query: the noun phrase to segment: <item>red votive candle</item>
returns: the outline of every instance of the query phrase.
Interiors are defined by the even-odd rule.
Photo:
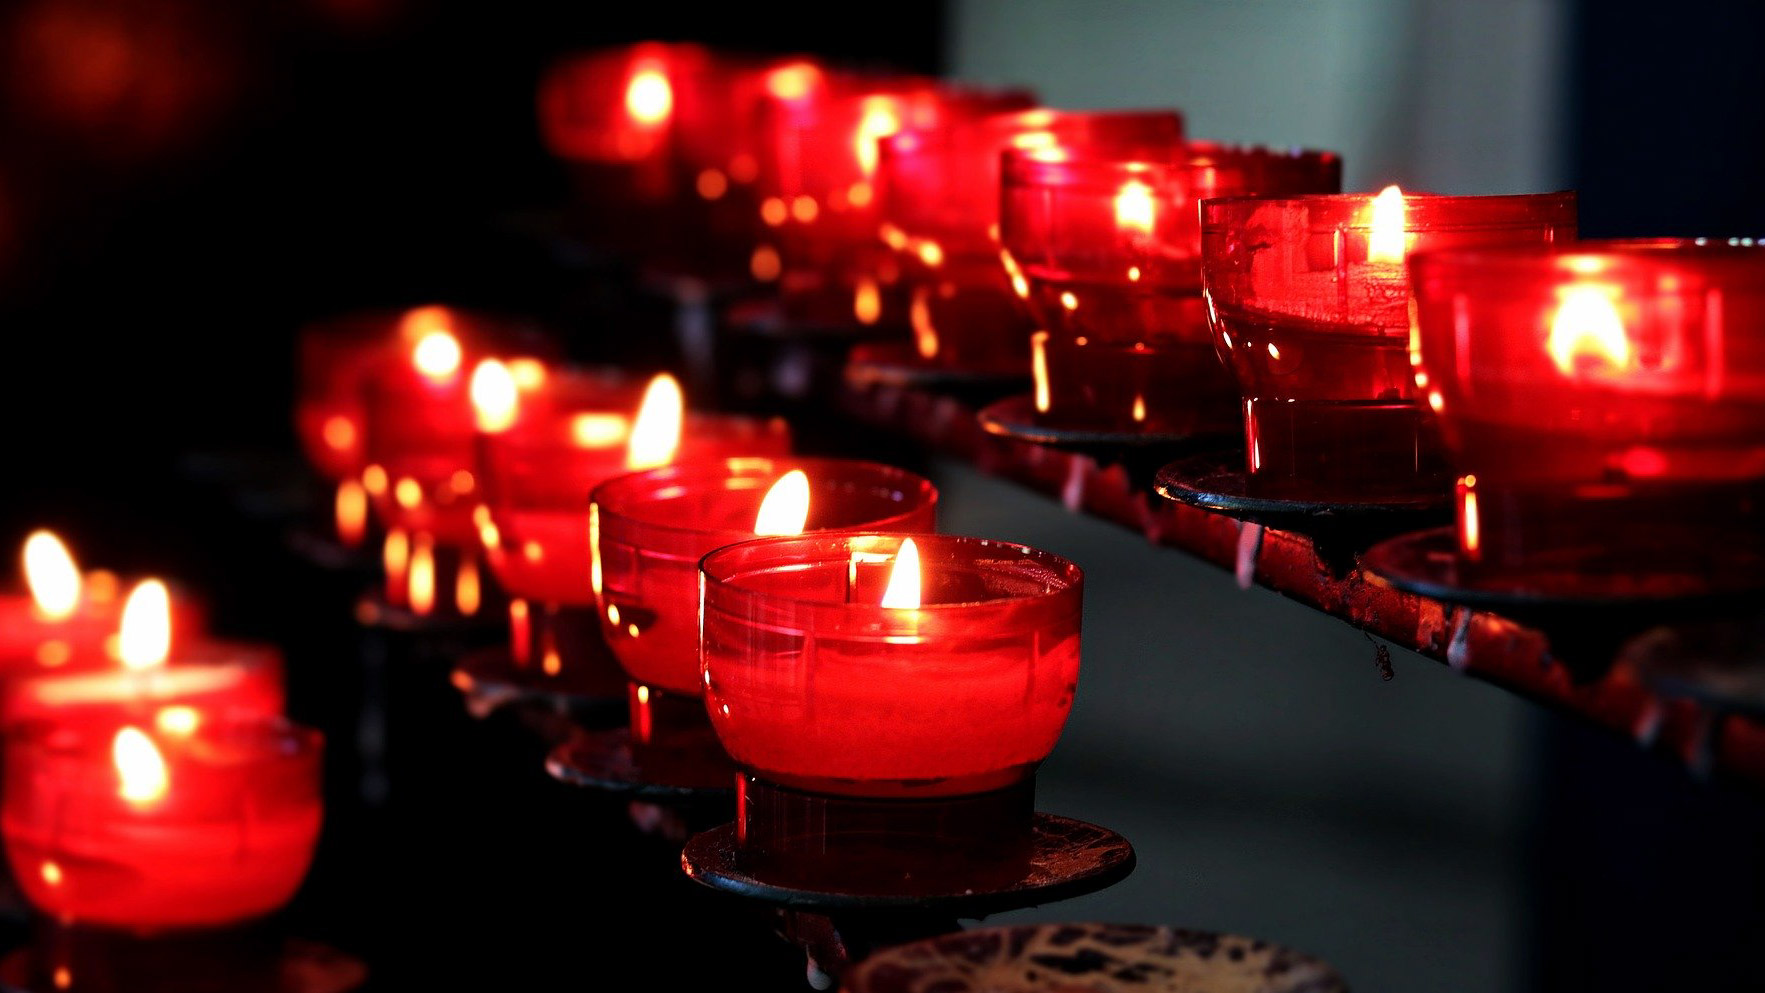
[[[1168,149],[1182,141],[1182,117],[1174,111],[1076,113],[1039,109],[906,130],[881,142],[878,178],[882,202],[882,239],[895,251],[912,294],[909,314],[917,352],[923,360],[954,368],[1018,372],[1028,369],[1028,340],[1034,326],[1022,309],[999,257],[1000,153],[1015,147],[1041,147],[1060,142],[1107,142],[1123,149]]]
[[[1689,584],[1717,584],[1740,577],[1755,581],[1765,541],[1765,319],[1765,249],[1684,241],[1588,242],[1554,246],[1417,253],[1410,262],[1415,298],[1415,379],[1437,416],[1457,471],[1458,546],[1464,563],[1489,580],[1544,587],[1587,574],[1680,578]]]
[[[539,369],[538,355],[548,350],[543,338],[530,327],[430,306],[407,314],[398,332],[399,346],[378,363],[366,386],[369,465],[363,470],[363,485],[387,533],[383,551],[387,602],[422,615],[441,609],[468,616],[477,612],[484,593],[476,555],[478,536],[473,512],[479,504],[476,475],[476,418],[470,395],[470,373],[480,358],[490,354],[523,355],[508,362],[517,370]]]
[[[531,389],[523,389],[510,378],[503,387],[485,387],[479,391],[478,470],[482,500],[478,530],[485,555],[510,601],[512,656],[517,665],[535,664],[554,676],[586,653],[573,650],[584,638],[601,639],[591,575],[589,535],[589,494],[602,482],[647,464],[787,454],[791,435],[784,420],[725,415],[687,414],[669,452],[634,452],[632,436],[643,390],[619,373],[550,369]],[[486,383],[501,373],[481,368]]]
[[[135,722],[173,729],[198,724],[208,715],[276,716],[286,708],[281,652],[269,645],[197,639],[180,644],[165,660],[134,668],[122,663],[17,676],[0,682],[0,730],[39,720],[66,724]]]
[[[114,665],[120,657],[119,635],[129,598],[140,594],[146,607],[169,611],[171,619],[167,642],[175,647],[204,630],[203,613],[192,600],[156,580],[143,580],[123,596],[117,576],[102,569],[82,574],[63,543],[49,531],[37,531],[27,538],[22,558],[28,592],[0,592],[0,680],[24,678],[36,673],[73,671]]]
[[[794,469],[807,477],[808,514],[789,517],[779,530],[861,530],[877,528],[914,532],[932,529],[937,491],[927,479],[901,469],[863,461],[827,459],[739,458],[677,465],[618,477],[594,489],[590,526],[594,580],[605,636],[634,682],[690,697],[702,696],[698,641],[698,560],[710,551],[754,536],[762,504],[773,486]]]
[[[1174,141],[1161,148],[1144,140],[1126,145],[1106,132],[1091,139],[1006,151],[1002,184],[1001,233],[1011,274],[1042,334],[1031,339],[1037,413],[1054,422],[1115,431],[1190,434],[1229,430],[1236,416],[1237,389],[1214,354],[1200,293],[1197,200],[1227,192],[1329,192],[1340,188],[1340,158],[1329,152],[1293,152]]]
[[[1441,196],[1398,193],[1394,186],[1382,193],[1288,198],[1249,197],[1212,200],[1202,203],[1202,272],[1216,347],[1236,378],[1242,400],[1250,485],[1260,494],[1285,498],[1354,502],[1407,501],[1445,494],[1449,481],[1435,428],[1417,399],[1407,354],[1409,280],[1403,261],[1410,252],[1452,247],[1546,244],[1575,237],[1574,193],[1509,196]]]
[[[923,859],[972,855],[990,865],[1023,844],[1033,806],[1033,771],[1052,749],[1070,712],[1079,673],[1082,573],[1071,561],[1023,545],[968,537],[914,535],[910,554],[903,535],[842,534],[757,539],[720,549],[703,559],[703,660],[707,707],[718,737],[746,775],[738,816],[744,855],[808,873],[873,875],[895,855],[904,880]]]
[[[898,285],[898,265],[876,237],[880,218],[875,179],[881,154],[877,142],[903,129],[975,122],[989,115],[1033,107],[1033,94],[1019,90],[993,91],[960,89],[919,77],[860,76],[787,68],[775,70],[762,111],[760,193],[761,242],[754,252],[752,274],[763,282],[777,280],[787,316],[831,326],[905,324]]]
[[[267,718],[213,723],[173,733],[149,726],[68,725],[39,721],[7,733],[0,831],[12,871],[33,907],[60,920],[141,933],[229,925],[269,913],[292,898],[308,868],[322,822],[321,737],[314,731]]]

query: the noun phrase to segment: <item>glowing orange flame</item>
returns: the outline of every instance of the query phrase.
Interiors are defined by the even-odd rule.
[[[163,798],[169,790],[169,771],[163,756],[148,735],[136,727],[130,726],[119,730],[113,740],[112,751],[113,764],[119,776],[119,796],[128,802],[139,805],[153,803]]]
[[[519,397],[519,392],[515,377],[508,366],[496,359],[486,359],[478,364],[471,377],[469,391],[479,430],[489,434],[507,430],[515,422]]]
[[[450,331],[437,329],[427,332],[418,340],[411,353],[413,365],[424,376],[433,381],[445,381],[457,373],[463,360],[463,353],[458,340]]]
[[[401,528],[394,528],[387,533],[383,545],[382,561],[384,570],[390,580],[396,582],[403,577],[408,567],[411,549],[408,532]]]
[[[606,448],[626,442],[632,430],[632,422],[626,417],[614,414],[581,413],[571,419],[571,437],[576,445],[583,448]]]
[[[1035,409],[1040,413],[1047,413],[1051,405],[1046,346],[1050,336],[1046,330],[1037,330],[1030,335]]]
[[[764,497],[756,519],[754,533],[758,536],[802,534],[809,511],[810,491],[807,475],[802,470],[791,470],[775,482]]]
[[[859,323],[866,326],[875,324],[881,316],[881,300],[879,287],[874,279],[867,276],[860,279],[856,288],[854,298],[854,316]]]
[[[389,478],[385,468],[377,464],[370,464],[364,468],[361,478],[364,487],[369,494],[377,497],[385,494],[389,485]]]
[[[342,452],[350,450],[355,444],[357,439],[357,431],[354,423],[349,417],[340,414],[328,417],[322,426],[322,436],[325,443],[332,450]]]
[[[459,614],[466,617],[474,616],[482,604],[482,592],[481,581],[476,560],[468,557],[461,562],[455,577],[455,605]]]
[[[928,288],[921,286],[916,288],[910,305],[909,322],[914,335],[916,348],[921,358],[929,361],[937,356],[940,349],[940,343],[938,333],[931,317]]]
[[[1467,474],[1459,480],[1457,488],[1459,500],[1460,520],[1459,536],[1461,549],[1468,559],[1475,561],[1480,559],[1480,519],[1476,486],[1477,480],[1475,474]]]
[[[645,65],[632,75],[626,88],[625,99],[626,110],[634,121],[647,125],[656,125],[666,120],[672,111],[673,99],[672,87],[668,78],[661,68],[652,63]]]
[[[894,98],[886,96],[871,96],[864,99],[859,123],[854,139],[854,145],[859,166],[865,177],[874,174],[879,158],[878,140],[893,135],[901,129],[901,122]]]
[[[339,483],[334,500],[334,511],[338,540],[347,547],[358,546],[365,536],[368,510],[367,492],[363,484],[353,479],[346,479]]]
[[[684,415],[684,397],[679,381],[664,372],[656,376],[648,385],[637,416],[631,429],[626,462],[629,469],[638,470],[665,465],[672,461],[679,446]]]
[[[1406,206],[1402,192],[1397,185],[1389,185],[1372,201],[1368,253],[1369,262],[1403,263],[1406,255]]]
[[[1548,337],[1547,350],[1553,362],[1564,375],[1573,375],[1594,366],[1603,366],[1616,373],[1631,366],[1632,349],[1615,301],[1617,292],[1614,288],[1593,284],[1579,284],[1558,290],[1559,306]]]
[[[433,611],[436,599],[436,570],[433,537],[426,533],[418,533],[411,550],[408,577],[408,601],[411,611],[418,616],[426,616]]]
[[[1135,422],[1144,422],[1147,415],[1147,409],[1143,395],[1136,395],[1132,407],[1132,417]]]
[[[163,665],[169,654],[171,635],[169,591],[161,580],[147,579],[136,585],[126,600],[121,620],[118,648],[120,660],[125,668],[139,670]]]
[[[507,367],[516,385],[520,390],[527,391],[533,390],[543,385],[547,377],[547,370],[543,362],[531,357],[518,357],[507,361]]]
[[[412,477],[403,477],[398,480],[393,489],[395,500],[399,506],[407,510],[414,510],[423,504],[423,490],[421,484]]]
[[[39,873],[40,877],[45,884],[52,887],[59,886],[64,881],[65,875],[59,864],[51,860],[46,860],[41,864]]]
[[[160,708],[155,717],[155,726],[163,734],[174,736],[189,736],[197,730],[201,721],[200,713],[193,707],[185,705],[172,705]]]
[[[1137,180],[1130,180],[1123,185],[1115,198],[1114,206],[1117,227],[1124,231],[1134,230],[1144,235],[1150,235],[1154,229],[1156,221],[1156,206],[1151,187]]]
[[[904,540],[897,554],[881,603],[883,607],[901,609],[913,609],[921,606],[921,568],[916,543],[909,538]]]
[[[782,101],[796,102],[807,96],[820,80],[820,70],[814,65],[802,61],[775,68],[766,75],[766,87],[771,96]]]
[[[31,533],[24,543],[22,557],[26,581],[38,612],[47,619],[54,621],[64,620],[73,614],[78,606],[81,594],[82,579],[71,554],[58,536],[48,530],[38,530]]]

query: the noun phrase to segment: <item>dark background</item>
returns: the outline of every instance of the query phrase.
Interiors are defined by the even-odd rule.
[[[314,590],[287,562],[264,564],[238,525],[217,521],[214,495],[190,484],[191,456],[215,452],[288,452],[293,333],[303,320],[357,307],[437,300],[554,314],[568,310],[571,277],[529,222],[563,197],[562,175],[540,150],[532,118],[534,83],[549,59],[578,48],[648,38],[701,40],[754,51],[800,51],[927,72],[942,69],[944,5],[896,2],[854,27],[850,11],[818,6],[478,3],[431,0],[304,0],[287,3],[180,0],[24,0],[0,7],[0,319],[7,351],[0,394],[8,463],[0,537],[48,522],[72,535],[84,558],[129,571],[160,568],[213,595],[221,625],[290,643],[291,655],[348,639],[346,599]],[[630,839],[613,829],[576,828],[588,802],[547,789],[536,767],[510,774],[446,740],[441,749],[499,792],[462,806],[408,804],[387,815],[335,813],[322,867],[296,911],[309,928],[348,946],[406,962],[393,976],[492,980],[498,959],[524,961],[500,975],[534,983],[573,963],[589,976],[608,951],[589,940],[587,921],[620,916],[623,937],[676,980],[730,975],[699,956],[724,952],[791,981],[793,965],[752,920],[737,927],[697,902],[683,911],[664,882],[608,873],[594,855]],[[1760,815],[1753,800],[1702,786],[1605,738],[1553,721],[1545,731],[1529,932],[1537,937],[1537,989],[1640,990],[1704,980],[1733,989],[1761,970],[1746,956],[1759,932]],[[1765,235],[1765,75],[1758,71],[1765,10],[1750,4],[1582,1],[1572,5],[1564,157],[1583,196],[1583,232],[1592,235]],[[1673,873],[1613,875],[1630,853],[1667,849],[1686,856]],[[515,856],[516,817],[531,818],[537,840]],[[447,792],[439,773],[416,791]],[[404,856],[375,865],[388,842]],[[691,947],[693,965],[662,958]],[[338,701],[307,700],[319,714]]]

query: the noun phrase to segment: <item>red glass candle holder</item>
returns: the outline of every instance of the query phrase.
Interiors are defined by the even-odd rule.
[[[927,362],[958,369],[1021,372],[1029,368],[1028,340],[1034,328],[1019,302],[999,257],[1000,153],[1015,147],[1040,147],[1059,142],[1088,142],[1120,149],[1169,149],[1182,141],[1182,116],[1174,111],[1073,113],[1039,109],[902,131],[881,143],[878,176],[882,207],[882,238],[895,252],[912,295],[909,314],[917,352]]]
[[[81,665],[62,670],[21,674],[0,681],[0,730],[38,721],[72,724],[132,723],[175,729],[219,717],[278,716],[285,710],[284,669],[280,652],[274,646],[193,638],[175,645],[165,663],[133,670],[114,662],[101,666]]]
[[[1033,94],[1019,90],[994,91],[962,89],[920,77],[874,76],[820,72],[785,78],[790,85],[771,85],[761,113],[760,205],[761,237],[753,259],[753,275],[763,282],[777,281],[787,318],[822,326],[905,325],[906,309],[900,289],[898,264],[876,237],[880,216],[875,180],[880,156],[878,141],[903,129],[966,124],[1000,113],[1034,106]]]
[[[141,933],[223,926],[267,914],[290,900],[305,876],[322,823],[321,738],[317,732],[274,719],[210,723],[181,735],[152,728],[38,723],[15,728],[6,735],[0,833],[13,874],[33,907],[62,921]]]
[[[904,535],[845,534],[756,539],[720,549],[703,559],[702,651],[707,708],[718,737],[749,778],[737,822],[745,856],[814,877],[867,861],[998,853],[1025,842],[1033,801],[1033,770],[1051,752],[1071,708],[1079,672],[1082,575],[1076,564],[1018,544],[963,537],[915,535],[923,591],[918,608],[881,607]]]
[[[308,462],[327,480],[338,481],[357,478],[366,464],[365,381],[384,352],[393,346],[400,313],[374,313],[348,316],[307,325],[298,333],[295,424],[297,439]]]
[[[607,640],[635,682],[689,697],[702,696],[698,646],[698,560],[714,549],[752,537],[760,506],[771,485],[792,470],[803,470],[810,484],[807,530],[930,530],[934,522],[936,490],[927,479],[901,469],[857,460],[818,459],[736,458],[677,465],[623,476],[599,485],[593,492],[590,529],[593,555],[593,580]]]
[[[436,307],[408,313],[398,332],[399,345],[377,364],[365,385],[368,465],[361,474],[369,502],[387,532],[383,553],[386,603],[422,614],[438,611],[470,615],[478,611],[487,590],[477,560],[476,415],[470,396],[469,375],[480,359],[495,355],[522,356],[513,362],[531,364],[550,353],[551,346],[537,329],[511,321]]]
[[[99,569],[84,574],[80,596],[72,613],[62,618],[49,617],[26,592],[0,592],[0,681],[45,673],[79,671],[116,665],[119,656],[117,643],[127,591],[114,574]],[[186,642],[196,639],[205,628],[206,620],[201,606],[178,588],[169,589],[172,649],[175,653]]]
[[[1373,194],[1285,198],[1250,197],[1210,200],[1202,203],[1202,273],[1216,348],[1237,381],[1242,401],[1250,486],[1259,496],[1361,502],[1408,501],[1445,493],[1449,480],[1435,429],[1417,397],[1407,355],[1409,282],[1403,260],[1408,252],[1450,247],[1545,244],[1575,237],[1574,193],[1512,196],[1389,195],[1377,218]]]
[[[1184,142],[1125,150],[1115,141],[1077,141],[1005,152],[1002,182],[1001,235],[1012,276],[1042,334],[1031,339],[1037,414],[1055,423],[1113,431],[1192,435],[1231,430],[1238,392],[1213,352],[1200,292],[1197,200],[1224,192],[1328,192],[1340,188],[1340,158],[1329,152],[1292,152]]]
[[[1558,246],[1421,252],[1410,261],[1415,300],[1415,379],[1437,415],[1458,478],[1458,545],[1464,564],[1483,580],[1536,586],[1588,574],[1681,578],[1693,588],[1734,577],[1721,563],[1745,562],[1754,583],[1765,541],[1765,364],[1765,249],[1678,241],[1588,242]]]
[[[516,666],[535,666],[551,675],[599,660],[600,629],[591,582],[589,495],[601,482],[628,473],[629,432],[642,395],[637,383],[619,374],[571,370],[548,372],[543,385],[520,397],[511,422],[478,435],[478,467],[482,504],[479,531],[484,553],[502,589],[510,596],[511,654]],[[724,415],[688,414],[675,455],[681,463],[743,455],[772,456],[788,454],[792,437],[784,420]],[[617,676],[611,685],[623,693],[623,676]]]

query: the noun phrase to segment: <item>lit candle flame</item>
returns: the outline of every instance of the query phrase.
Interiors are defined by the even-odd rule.
[[[879,159],[878,140],[891,136],[900,130],[901,122],[893,98],[886,96],[869,96],[863,102],[862,115],[854,139],[857,160],[863,174],[867,176],[874,174]]]
[[[163,734],[178,736],[189,736],[197,730],[201,720],[199,712],[193,707],[185,705],[172,705],[160,708],[155,715],[155,726]]]
[[[680,442],[684,408],[684,397],[679,382],[665,372],[655,377],[648,386],[631,432],[626,462],[629,469],[638,470],[665,465],[672,461]]]
[[[658,67],[652,63],[645,65],[632,75],[628,83],[625,95],[625,107],[633,120],[646,125],[660,124],[668,118],[672,110],[673,96],[671,84],[666,74]]]
[[[771,96],[782,101],[794,102],[803,99],[819,81],[820,71],[815,65],[804,62],[797,62],[775,68],[767,74],[766,85]]]
[[[368,511],[367,491],[363,484],[353,479],[346,479],[339,483],[334,499],[334,511],[339,542],[352,547],[359,545],[365,536]]]
[[[1572,375],[1589,363],[1603,365],[1614,371],[1622,371],[1631,364],[1632,349],[1614,300],[1615,290],[1598,285],[1583,284],[1559,289],[1560,303],[1548,337],[1547,349],[1555,365],[1565,375]]]
[[[408,576],[408,601],[411,612],[418,616],[427,616],[434,610],[436,599],[436,567],[433,537],[424,531],[417,534],[411,548]]]
[[[884,608],[913,609],[921,606],[921,571],[917,547],[912,538],[904,540],[897,554],[881,603]]]
[[[471,377],[469,391],[479,430],[488,433],[497,433],[507,430],[515,422],[518,403],[518,388],[514,375],[508,366],[496,359],[486,359],[478,364]]]
[[[113,740],[112,753],[113,763],[119,777],[119,797],[134,804],[148,804],[163,798],[169,790],[169,772],[163,756],[148,735],[136,727],[131,726],[120,729]]]
[[[462,349],[456,337],[450,331],[437,329],[427,332],[418,340],[411,353],[414,366],[423,375],[433,381],[445,381],[454,375],[459,369],[463,359]]]
[[[631,423],[625,416],[614,414],[582,413],[574,416],[571,421],[571,438],[577,446],[590,449],[610,447],[625,442],[631,433]]]
[[[1032,356],[1032,371],[1034,390],[1034,405],[1038,413],[1048,413],[1051,403],[1046,346],[1050,336],[1046,330],[1037,330],[1031,334],[1030,341]]]
[[[170,653],[171,630],[169,593],[165,584],[158,579],[148,579],[137,584],[126,600],[121,620],[118,648],[120,660],[124,667],[132,671],[162,666]]]
[[[763,500],[755,523],[755,535],[760,536],[802,534],[809,512],[810,490],[806,474],[800,470],[790,470],[772,485]]]
[[[81,592],[82,580],[76,564],[64,543],[52,532],[38,529],[28,536],[23,547],[23,566],[27,583],[37,610],[46,618],[56,621],[67,619],[78,608]]]
[[[1385,187],[1372,201],[1368,254],[1369,262],[1402,263],[1406,258],[1406,206],[1401,189],[1396,184]]]
[[[1124,184],[1116,196],[1114,206],[1117,226],[1124,231],[1132,229],[1149,236],[1155,227],[1156,207],[1151,187],[1137,180],[1130,180]]]

